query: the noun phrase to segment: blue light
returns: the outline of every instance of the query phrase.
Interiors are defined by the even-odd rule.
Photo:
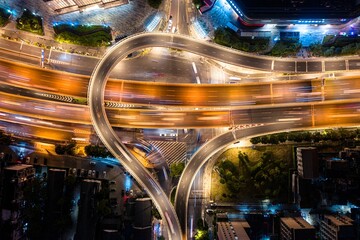
[[[130,177],[127,173],[125,180],[125,183],[124,183],[126,191],[130,190],[132,185],[132,182]]]

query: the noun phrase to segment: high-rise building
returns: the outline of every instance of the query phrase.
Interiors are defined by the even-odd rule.
[[[32,165],[19,164],[21,165],[14,165],[4,168],[3,177],[3,184],[1,204],[2,211],[1,220],[1,229],[3,230],[5,225],[6,230],[2,231],[1,238],[7,239],[7,237],[11,237],[9,239],[15,240],[19,239],[23,237],[22,223],[23,211],[23,190],[27,183],[33,179],[35,175],[35,170]]]
[[[321,239],[326,240],[342,240],[355,239],[355,229],[353,223],[354,221],[350,218],[346,216],[341,216],[325,215],[323,220],[321,221],[320,228],[320,235]]]
[[[311,225],[302,218],[300,217],[285,217],[280,219],[280,239],[283,240],[311,240],[315,239],[315,227]]]
[[[305,179],[311,179],[319,177],[319,161],[317,153],[317,149],[313,147],[298,147],[297,150],[297,168],[299,176]]]
[[[152,202],[150,198],[136,198],[135,203],[135,208],[133,225],[134,233],[134,239],[151,239],[152,233]]]
[[[96,224],[98,220],[97,202],[96,195],[101,189],[101,181],[95,180],[86,179],[81,182],[80,193],[80,199],[78,217],[77,227],[75,237],[74,239],[79,240],[94,240],[96,236]]]
[[[50,220],[58,218],[61,214],[61,209],[58,205],[59,201],[63,196],[64,190],[64,183],[66,172],[65,170],[61,169],[49,169],[48,172],[47,184],[48,194],[48,210],[47,212]]]

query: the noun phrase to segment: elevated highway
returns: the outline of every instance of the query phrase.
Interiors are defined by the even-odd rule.
[[[242,66],[268,71],[297,72],[295,61],[277,61],[260,57],[245,55],[238,52],[215,45],[194,40],[184,36],[164,34],[160,33],[147,33],[133,36],[122,41],[110,49],[99,63],[94,71],[89,83],[88,98],[91,118],[95,129],[102,141],[112,153],[115,156],[119,159],[123,159],[123,164],[138,181],[146,187],[155,204],[158,208],[161,215],[166,221],[170,230],[170,239],[186,239],[186,225],[183,221],[187,216],[183,217],[179,211],[178,213],[182,222],[182,231],[176,214],[174,209],[157,182],[152,177],[146,170],[132,155],[121,142],[112,129],[104,108],[104,96],[105,86],[111,70],[118,62],[132,52],[142,48],[159,46],[163,47],[176,48],[188,51],[218,60],[232,64]],[[248,129],[260,129],[259,131],[253,130],[247,134],[253,135],[296,127],[302,125],[307,127],[314,126],[314,114],[309,114],[303,118],[280,119],[279,122],[285,122],[280,124],[270,124],[265,127],[253,128]],[[227,144],[232,141],[244,137],[243,130],[237,130],[226,135],[225,139],[215,140],[208,144],[204,146],[203,150],[197,154],[204,158],[212,153],[212,149],[208,152],[207,148],[218,150],[222,143]],[[198,167],[204,162],[191,161],[188,165],[187,169],[192,169],[192,177],[196,174]],[[191,176],[190,182],[182,182],[189,191],[184,190],[183,200],[187,202],[190,187],[193,180]],[[183,210],[186,215],[187,206],[183,207],[177,205],[177,211]],[[319,61],[316,63],[321,65],[321,71],[324,71],[324,65],[326,61]],[[270,126],[280,126],[280,129],[274,129]],[[359,118],[351,118],[357,122]]]

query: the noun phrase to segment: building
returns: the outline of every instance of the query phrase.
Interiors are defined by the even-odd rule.
[[[321,221],[320,228],[320,235],[321,239],[326,240],[340,240],[355,239],[355,229],[353,223],[354,221],[350,218],[346,216],[341,216],[325,215],[323,220]]]
[[[243,220],[242,221],[238,221],[230,222],[232,221],[221,222],[217,222],[217,239],[220,240],[250,240],[250,238],[246,231],[250,229],[250,227],[247,221]]]
[[[101,189],[101,181],[95,180],[86,179],[81,182],[80,190],[80,194],[78,218],[76,233],[74,239],[79,240],[91,240],[96,239],[96,224],[98,220],[97,201],[96,195]]]
[[[152,202],[150,198],[136,198],[135,203],[135,208],[133,225],[134,233],[134,239],[151,239],[152,235]]]
[[[64,182],[66,174],[66,171],[62,169],[49,169],[48,171],[47,186],[48,198],[48,202],[47,207],[48,205],[47,213],[50,221],[56,219],[61,216],[62,212],[61,213],[61,208],[59,205],[59,199],[63,198],[64,188]]]
[[[302,218],[300,217],[285,217],[280,219],[280,239],[283,240],[310,240],[315,239],[315,227],[311,225]]]
[[[306,179],[313,179],[319,177],[319,161],[317,153],[317,149],[313,147],[298,147],[296,152],[297,154],[297,168],[299,177]]]
[[[51,9],[56,13],[59,14],[63,14],[78,11],[82,12],[83,11],[92,9],[103,8],[107,8],[119,6],[128,3],[128,0],[43,0],[48,6]]]
[[[113,216],[115,217],[109,216],[111,217],[104,217],[101,222],[100,225],[101,237],[100,235],[99,240],[117,240],[122,238],[121,233],[122,225],[122,221],[120,216]]]
[[[14,165],[4,168],[3,175],[3,184],[1,204],[2,211],[1,214],[1,237],[5,239],[10,239],[15,240],[23,238],[22,221],[24,204],[23,203],[23,190],[27,183],[28,183],[34,178],[35,174],[35,170],[32,165],[19,164],[21,165]]]
[[[250,1],[244,0],[227,0],[234,10],[239,16],[241,18],[241,22],[246,22],[246,25],[267,24],[343,24],[359,16],[360,9],[360,5],[359,1],[353,0],[338,0],[316,1],[294,0],[273,0],[269,1],[255,0]]]

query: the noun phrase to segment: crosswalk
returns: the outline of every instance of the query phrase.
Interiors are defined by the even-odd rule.
[[[186,144],[185,142],[179,142],[159,141],[149,141],[150,144],[159,151],[166,160],[168,164],[183,162],[186,160],[186,153],[187,149]]]

